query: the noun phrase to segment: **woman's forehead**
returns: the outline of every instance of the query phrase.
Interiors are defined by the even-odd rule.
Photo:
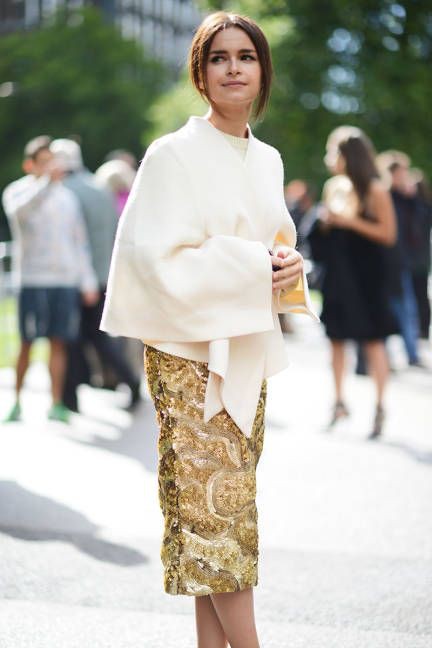
[[[226,50],[255,49],[253,42],[245,31],[238,27],[231,27],[220,30],[215,36],[211,45],[211,51],[216,50]]]

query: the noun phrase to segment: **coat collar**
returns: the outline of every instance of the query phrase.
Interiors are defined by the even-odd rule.
[[[249,141],[246,153],[243,161],[233,149],[233,147],[224,135],[223,131],[219,130],[208,121],[205,117],[191,116],[185,126],[189,132],[199,134],[206,137],[211,138],[213,145],[226,155],[230,155],[238,163],[243,167],[250,162],[251,154],[256,146],[256,139],[253,134],[249,124],[247,124],[248,139]]]

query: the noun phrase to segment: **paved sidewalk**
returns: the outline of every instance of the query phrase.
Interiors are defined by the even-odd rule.
[[[388,395],[386,432],[382,442],[366,442],[373,414],[373,394],[368,379],[350,376],[347,398],[353,415],[333,433],[324,432],[332,397],[327,348],[319,328],[305,318],[295,318],[296,334],[286,339],[292,361],[290,369],[270,381],[265,447],[258,469],[260,532],[260,584],[256,591],[256,614],[263,648],[429,648],[432,644],[432,373],[402,369],[393,376]],[[157,495],[156,456],[156,430],[152,406],[147,396],[134,417],[120,408],[127,403],[127,394],[81,388],[82,415],[74,416],[70,426],[45,420],[49,402],[45,368],[36,365],[31,371],[23,399],[24,423],[0,426],[0,648],[194,648],[193,600],[185,597],[169,597],[163,593],[159,552],[162,524]],[[0,418],[12,404],[13,371],[1,370],[0,375]],[[402,364],[398,342],[391,340],[397,363]]]

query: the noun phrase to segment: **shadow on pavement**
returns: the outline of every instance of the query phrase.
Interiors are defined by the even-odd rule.
[[[428,451],[424,451],[414,447],[402,442],[388,441],[383,439],[380,443],[384,446],[397,449],[402,451],[410,457],[420,463],[425,464],[432,466],[432,452]]]
[[[62,542],[74,545],[77,549],[100,561],[107,562],[121,566],[133,566],[148,562],[148,558],[138,551],[129,547],[113,543],[96,537],[99,527],[92,522],[82,514],[49,498],[32,493],[15,482],[3,481],[0,484],[0,533],[19,539],[27,541],[53,541]],[[52,526],[63,529],[58,531]],[[36,526],[43,528],[32,528]]]
[[[110,422],[109,429],[117,433],[117,438],[110,438],[93,432],[90,438],[85,440],[74,437],[73,428],[67,435],[68,439],[86,446],[92,446],[131,458],[141,463],[146,470],[152,473],[157,473],[158,462],[157,443],[159,432],[155,419],[154,409],[152,404],[147,401],[139,405],[134,412],[130,424],[124,427]],[[86,421],[107,424],[107,420],[86,413],[82,415]]]
[[[338,442],[365,444],[372,444],[379,449],[395,449],[401,451],[410,459],[426,465],[432,466],[432,451],[424,450],[400,441],[389,440],[386,436],[385,429],[384,434],[380,438],[372,440],[368,440],[367,437],[362,438],[350,436],[343,437],[339,436],[337,438]],[[332,436],[332,431],[327,429],[323,429],[322,432],[330,437]]]

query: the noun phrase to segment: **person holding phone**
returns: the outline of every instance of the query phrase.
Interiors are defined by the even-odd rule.
[[[30,360],[30,352],[34,341],[39,338],[49,338],[50,344],[49,369],[51,381],[52,404],[47,415],[50,419],[68,423],[70,413],[63,403],[63,390],[66,362],[66,344],[78,337],[80,322],[80,300],[89,305],[95,304],[98,297],[96,276],[93,270],[86,228],[80,207],[73,193],[61,183],[66,171],[54,158],[50,150],[51,138],[39,135],[25,146],[23,166],[26,175],[8,186],[3,193],[3,205],[11,226],[17,252],[15,259],[20,285],[18,300],[19,327],[21,340],[16,369],[16,400],[6,418],[6,422],[15,422],[21,419],[21,408],[20,395]]]
[[[166,593],[194,596],[199,648],[255,648],[259,645],[254,620],[252,587],[257,584],[258,546],[255,469],[263,446],[266,378],[286,367],[285,349],[276,313],[292,311],[311,313],[301,255],[295,250],[296,232],[283,200],[283,165],[278,151],[254,137],[248,122],[252,112],[262,116],[269,97],[272,73],[270,52],[266,38],[256,22],[235,14],[218,12],[205,18],[193,37],[189,61],[191,81],[210,107],[205,117],[192,116],[182,128],[153,142],[145,154],[119,225],[108,284],[106,303],[101,326],[107,332],[143,339],[147,379],[159,420],[159,490],[165,525],[162,553]]]

